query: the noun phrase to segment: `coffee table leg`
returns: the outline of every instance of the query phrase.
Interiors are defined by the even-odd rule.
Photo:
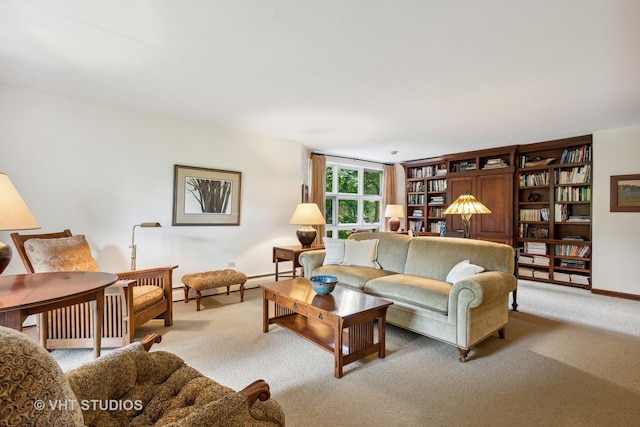
[[[268,318],[269,314],[269,302],[266,295],[266,289],[263,289],[263,298],[262,296],[263,302],[263,332],[266,333],[268,332],[269,326]],[[277,265],[276,263],[276,267],[277,269]]]
[[[386,349],[385,351],[386,346],[385,341],[386,319],[386,307],[381,310],[381,314],[378,320],[378,338],[379,348],[378,357],[383,359],[386,355]]]
[[[334,344],[335,370],[334,374],[336,378],[341,378],[343,375],[343,336],[344,326],[343,321],[341,318],[334,332]]]

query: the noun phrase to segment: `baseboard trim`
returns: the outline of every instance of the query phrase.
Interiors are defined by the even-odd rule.
[[[640,301],[640,295],[623,293],[605,290],[593,289],[592,287],[591,291],[592,293],[607,296],[618,298],[631,300]]]

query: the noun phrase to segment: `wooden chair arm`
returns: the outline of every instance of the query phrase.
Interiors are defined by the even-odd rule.
[[[115,273],[119,278],[123,280],[131,279],[135,279],[139,277],[147,277],[156,275],[159,272],[170,272],[178,267],[178,265],[173,265],[175,266],[170,266],[160,267],[149,269],[137,270]]]
[[[257,400],[264,401],[268,400],[270,397],[270,388],[268,384],[264,380],[260,379],[255,381],[239,392],[243,394],[247,397],[249,402],[249,406],[252,406]]]
[[[142,338],[141,342],[146,351],[149,351],[154,343],[159,343],[163,340],[161,335],[156,333],[146,335],[144,338]]]

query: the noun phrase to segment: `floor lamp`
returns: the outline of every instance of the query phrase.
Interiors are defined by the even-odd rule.
[[[490,214],[491,212],[488,208],[473,196],[467,193],[462,195],[444,211],[444,215],[451,214],[460,214],[462,218],[464,226],[464,238],[470,238],[470,222],[473,214]]]
[[[0,174],[0,230],[7,231],[34,229],[40,228],[39,224],[14,186],[9,178],[6,174]],[[12,250],[10,246],[0,241],[0,274],[4,271],[11,261],[12,255]]]
[[[136,257],[137,259],[135,240],[135,231],[136,227],[149,228],[161,227],[161,224],[158,222],[142,222],[144,223],[134,225],[132,231],[132,242],[130,248],[132,249],[131,256],[131,271],[136,270]]]

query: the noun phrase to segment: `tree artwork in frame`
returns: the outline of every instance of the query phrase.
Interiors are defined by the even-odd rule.
[[[172,225],[179,226],[184,225],[188,226],[201,225],[240,225],[241,172],[178,165],[174,165],[174,204]]]
[[[640,212],[640,174],[635,174],[633,175],[625,175],[611,176],[610,189],[610,212]]]

